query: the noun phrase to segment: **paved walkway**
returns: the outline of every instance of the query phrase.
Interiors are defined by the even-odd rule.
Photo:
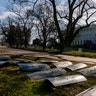
[[[0,50],[5,50],[9,51],[5,53],[0,53],[2,56],[2,54],[6,54],[19,55],[31,56],[38,57],[45,57],[54,59],[59,60],[67,60],[79,62],[87,63],[92,64],[96,64],[96,59],[94,58],[81,57],[73,56],[58,54],[51,54],[44,52],[40,52],[30,51],[18,49],[8,48],[5,46],[0,46]]]

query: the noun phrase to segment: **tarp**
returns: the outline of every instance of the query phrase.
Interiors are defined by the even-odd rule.
[[[92,66],[92,67],[87,68],[77,71],[79,72],[86,76],[89,75],[87,76],[94,74],[96,74],[96,66]]]
[[[46,83],[48,84],[49,87],[49,85],[53,87],[58,87],[59,86],[71,84],[80,82],[88,80],[82,75],[70,75],[68,76],[63,76],[50,78],[46,79]]]
[[[71,65],[73,65],[72,62],[68,61],[64,61],[60,62],[56,62],[52,64],[55,65],[58,69],[58,67],[61,68],[65,68]]]
[[[10,59],[10,56],[0,56],[0,61],[6,61]]]
[[[96,84],[95,86],[91,87],[80,93],[74,96],[96,96]]]
[[[87,65],[83,63],[77,63],[79,64],[75,64],[67,67],[69,69],[73,71],[83,68],[87,67]]]
[[[33,63],[18,63],[17,65],[19,66],[21,71],[30,71],[34,72],[44,70],[46,70],[51,69],[49,68],[51,67],[46,64],[39,64],[35,63],[37,64]]]
[[[46,71],[41,71],[33,73],[28,74],[26,75],[32,79],[45,79],[46,78],[58,76],[63,74],[67,72],[63,69],[59,68],[53,68],[55,69],[51,69]]]

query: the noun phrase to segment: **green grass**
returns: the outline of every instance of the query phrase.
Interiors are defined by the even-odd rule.
[[[39,47],[41,48],[37,47],[28,46],[27,48],[23,47],[19,47],[18,49],[21,49],[33,51],[44,52],[53,53],[57,53],[55,54],[60,53],[60,51],[56,49],[45,48],[47,49],[43,50],[43,48]],[[13,46],[13,48],[14,48],[14,47]]]
[[[57,62],[57,59],[53,59],[46,57],[39,57],[27,56],[21,56],[21,58],[31,60],[35,61],[42,60],[56,60]],[[59,59],[59,61],[60,61],[60,60]]]
[[[46,52],[56,54],[61,53],[59,54],[69,55],[78,56],[87,57],[96,58],[96,51],[91,51],[93,50],[89,51],[90,50],[86,51],[78,52],[80,51],[75,51],[71,50],[73,51],[68,51],[60,52],[59,50],[55,49],[51,49],[47,48],[44,50],[41,48],[35,47],[35,48],[31,46],[30,46],[27,48],[21,47],[20,49],[28,50],[33,51]]]
[[[86,89],[96,84],[96,75],[89,76],[87,77],[88,81],[83,82],[74,84],[67,85],[65,86],[57,87],[56,90],[47,89],[47,87],[45,87],[45,82],[42,80],[43,81],[33,80],[30,79],[25,75],[30,72],[22,72],[18,73],[19,69],[19,67],[12,64],[8,65],[10,66],[5,66],[0,68],[0,96],[73,96]],[[75,71],[76,72],[69,71],[71,70],[66,69],[67,71],[67,73],[63,75],[65,76],[75,74],[79,74]],[[27,57],[23,57],[21,58],[25,58],[29,59],[28,58],[32,60],[34,60],[37,58],[29,57],[31,58]],[[92,66],[90,63],[89,66]],[[42,59],[44,59],[43,57]]]
[[[4,67],[0,68],[0,96],[4,96],[2,95],[7,96],[45,96],[45,94],[47,95],[46,91],[44,91],[45,89],[43,87],[43,81],[30,80],[25,74],[28,74],[24,72],[22,73],[18,73],[18,69],[19,70],[17,66],[13,66],[11,65],[7,67]]]
[[[94,52],[84,52],[72,51],[65,51],[67,52],[62,52],[62,54],[67,55],[82,56],[83,57],[90,57],[95,58],[96,57],[96,53]]]

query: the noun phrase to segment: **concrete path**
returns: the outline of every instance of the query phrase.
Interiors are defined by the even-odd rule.
[[[36,57],[45,57],[54,59],[59,60],[66,60],[80,62],[91,64],[96,64],[96,59],[94,58],[81,57],[73,56],[58,54],[51,54],[44,52],[40,52],[30,51],[18,49],[8,48],[5,46],[0,46],[0,50],[5,50],[9,51],[5,53],[0,53],[0,55],[5,54],[19,55],[31,56]]]

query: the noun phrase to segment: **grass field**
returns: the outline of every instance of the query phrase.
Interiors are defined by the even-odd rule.
[[[42,81],[38,80],[32,80],[25,75],[30,72],[21,72],[19,71],[19,67],[13,64],[8,65],[10,66],[5,66],[0,68],[0,96],[73,96],[86,89],[87,88],[88,88],[96,84],[96,75],[94,75],[86,77],[89,80],[80,83],[67,85],[65,86],[58,87],[54,90],[51,90],[51,88],[48,89],[46,85],[45,87],[45,83],[42,79]],[[73,72],[69,70],[68,69],[66,74],[64,74],[65,76],[74,74],[78,74],[77,72]],[[36,60],[36,57],[23,57],[21,58],[25,58],[29,59],[28,58],[32,60]],[[40,59],[48,59],[46,58],[37,58]],[[89,66],[93,66],[91,65],[89,64]]]
[[[84,50],[80,52],[75,50],[72,50],[61,52],[59,50],[55,49],[50,49],[46,48],[44,51],[42,48],[36,48],[38,47],[34,48],[31,46],[27,47],[29,48],[21,48],[19,49],[31,50],[29,51],[34,51],[45,52],[43,51],[50,53],[56,54],[61,53],[59,54],[69,55],[78,56],[85,57],[96,58],[96,51],[95,50],[91,51],[93,50]]]
[[[4,50],[0,50],[0,53],[5,53],[10,51]]]
[[[62,54],[67,55],[79,56],[83,57],[87,57],[96,58],[96,52],[84,52],[72,51],[65,51],[67,52],[62,52]]]

